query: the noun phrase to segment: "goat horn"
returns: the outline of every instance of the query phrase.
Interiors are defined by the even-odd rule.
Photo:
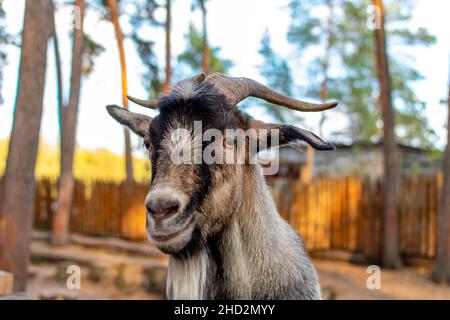
[[[127,96],[128,99],[133,102],[144,107],[152,109],[156,109],[156,107],[158,100],[147,101],[139,99],[129,96]],[[192,78],[193,81],[197,82],[201,82],[206,79],[206,74],[204,73],[200,73]],[[188,80],[183,80],[186,81]]]
[[[229,100],[233,105],[238,103],[250,96],[262,99],[271,103],[289,108],[295,110],[309,112],[313,112],[322,111],[334,108],[338,105],[337,101],[320,104],[314,104],[298,100],[277,92],[251,79],[245,78],[241,78],[228,77],[219,73],[214,73],[207,76],[207,79],[213,83]]]
[[[127,96],[128,99],[133,102],[144,107],[152,109],[156,109],[156,106],[158,101],[156,100],[148,101],[142,100],[129,96]]]
[[[206,76],[207,75],[203,72],[193,77],[192,79],[197,82],[201,82],[205,80]]]

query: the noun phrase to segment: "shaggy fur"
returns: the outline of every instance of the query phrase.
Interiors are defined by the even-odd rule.
[[[239,111],[236,106],[228,105],[225,97],[207,83],[196,86],[186,82],[176,86],[170,95],[161,99],[158,105],[159,115],[153,119],[143,118],[117,107],[108,106],[108,110],[113,117],[143,137],[151,154],[152,170],[152,187],[146,202],[163,193],[181,199],[179,211],[176,215],[160,221],[150,215],[147,222],[150,240],[162,251],[171,254],[167,280],[167,298],[172,299],[320,299],[320,289],[316,273],[304,248],[303,241],[290,225],[280,217],[258,165],[173,164],[168,156],[173,148],[180,148],[179,143],[190,144],[195,140],[194,133],[191,139],[185,139],[175,143],[170,140],[171,133],[178,128],[192,129],[194,121],[203,121],[203,130],[214,128],[223,131],[228,128],[240,129],[263,128],[265,124],[254,120]],[[276,125],[280,129],[281,145],[306,141],[318,149],[331,147],[313,134],[291,126]],[[166,241],[158,240],[158,232],[167,232],[171,234],[178,230],[177,236]],[[143,123],[147,123],[148,130],[143,133]],[[266,128],[275,127],[267,124]]]
[[[243,186],[245,197],[238,197],[228,206],[232,208],[230,220],[224,223],[223,229],[205,241],[201,241],[200,247],[196,252],[185,255],[171,255],[167,283],[167,293],[169,299],[320,299],[320,290],[316,273],[306,253],[301,239],[292,228],[279,216],[264,180],[257,167],[249,168],[244,179],[248,181]],[[223,190],[212,191],[211,198],[220,197]]]

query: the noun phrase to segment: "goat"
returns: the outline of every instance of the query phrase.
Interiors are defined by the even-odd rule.
[[[264,179],[259,165],[249,164],[249,156],[242,165],[196,163],[192,164],[174,164],[170,157],[174,150],[194,145],[196,138],[193,122],[200,121],[203,125],[202,131],[213,128],[222,132],[228,129],[253,129],[257,131],[276,129],[279,133],[279,145],[301,145],[306,143],[319,150],[331,150],[335,147],[308,131],[291,125],[269,124],[255,120],[238,110],[237,104],[249,96],[257,97],[278,105],[301,111],[321,111],[333,108],[338,103],[311,104],[282,95],[250,79],[228,77],[218,73],[207,75],[203,74],[178,82],[169,94],[155,101],[144,101],[129,97],[131,101],[143,106],[159,110],[159,114],[154,118],[130,112],[115,105],[107,106],[107,110],[112,117],[144,139],[144,144],[149,151],[152,165],[151,189],[145,200],[149,241],[165,253],[170,254],[166,288],[168,299],[321,299],[320,288],[316,272],[306,252],[302,239],[287,222],[280,217]],[[223,154],[238,148],[232,139],[230,144],[225,138],[213,140],[211,144],[224,145]],[[185,139],[172,139],[172,133],[179,128],[186,128],[190,134]],[[193,149],[204,149],[207,145],[201,144]],[[244,144],[245,151],[249,152],[248,144]]]

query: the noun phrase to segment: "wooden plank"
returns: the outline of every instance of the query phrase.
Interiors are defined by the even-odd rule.
[[[5,271],[0,271],[0,296],[5,295],[11,295],[13,291],[13,282],[14,278],[13,274]]]
[[[382,206],[382,188],[380,180],[371,181],[355,176],[340,178],[323,177],[306,183],[296,180],[274,180],[269,183],[274,187],[273,195],[280,212],[305,240],[307,248],[312,250],[343,249],[353,252],[362,252],[370,256],[379,256],[381,252],[383,217]],[[136,184],[127,188],[124,183],[97,181],[76,181],[71,221],[71,230],[79,233],[139,240],[145,240],[145,211],[143,200],[148,191],[148,185]],[[400,242],[402,254],[408,257],[433,258],[435,251],[440,192],[442,187],[442,174],[433,176],[403,176],[398,206],[400,219]],[[42,180],[38,185],[36,201],[35,222],[39,227],[49,227],[51,222],[52,206],[55,196],[56,181]]]

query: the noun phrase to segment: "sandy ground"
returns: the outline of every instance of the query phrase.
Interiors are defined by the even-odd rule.
[[[32,247],[34,254],[33,262],[30,268],[30,277],[27,290],[27,294],[33,299],[161,299],[162,295],[153,291],[149,292],[145,284],[146,277],[143,271],[168,262],[165,256],[152,257],[94,248],[72,245],[54,250],[44,241],[34,241]],[[434,284],[429,280],[430,270],[424,267],[407,267],[400,271],[381,270],[381,288],[369,290],[366,285],[368,277],[367,266],[340,261],[322,260],[315,259],[314,264],[318,272],[323,291],[334,299],[444,299],[450,300],[450,286],[441,286]],[[75,264],[77,260],[85,262],[81,263],[81,290],[68,290],[66,286],[67,279],[66,268],[68,261]],[[92,269],[89,265],[99,265],[105,267],[101,277],[93,281],[91,277]],[[44,255],[49,252],[64,257],[63,261],[40,259],[36,254]],[[122,276],[118,282],[118,273]]]
[[[365,300],[386,299],[441,299],[450,300],[450,286],[443,286],[432,283],[429,278],[431,270],[423,267],[407,267],[400,271],[385,270],[381,269],[381,288],[370,290],[367,287],[367,278],[371,275],[367,273],[367,266],[352,264],[345,262],[337,261],[315,260],[314,263],[318,272],[321,284],[325,289],[326,293],[330,291],[335,295],[335,299]]]
[[[162,295],[154,287],[160,288],[164,285],[152,285],[152,290],[148,290],[148,271],[153,269],[152,279],[158,278],[162,284],[165,278],[165,271],[167,264],[167,256],[160,254],[147,254],[131,253],[120,250],[109,250],[102,247],[73,244],[61,247],[51,247],[46,240],[33,240],[31,247],[32,261],[29,271],[29,279],[27,287],[27,295],[33,299],[125,299],[135,299],[139,300],[152,299],[161,299]],[[66,287],[70,276],[69,266],[76,266],[80,268],[80,288],[71,290]]]
[[[117,285],[111,276],[106,279],[98,282],[89,281],[86,277],[82,277],[80,290],[68,290],[66,286],[66,279],[59,279],[55,276],[58,266],[54,264],[42,263],[44,264],[34,265],[30,268],[31,277],[27,286],[27,295],[32,299],[55,300],[128,300],[153,300],[162,298],[160,295],[148,292],[142,286],[136,285],[132,285],[125,287]],[[82,275],[87,273],[86,268],[82,268]]]
[[[325,291],[332,293],[334,299],[368,300],[385,299],[445,299],[450,300],[450,286],[439,286],[432,283],[428,277],[428,270],[422,270],[415,268],[407,268],[401,271],[394,271],[382,270],[381,277],[381,289],[368,290],[366,286],[367,276],[366,267],[345,262],[319,260],[315,262],[321,284]],[[149,293],[140,285],[132,285],[128,287],[118,287],[112,277],[100,282],[93,282],[83,277],[81,284],[81,290],[67,290],[65,280],[56,280],[57,265],[45,263],[44,264],[34,265],[30,269],[32,276],[29,282],[27,293],[34,299],[158,299],[162,299],[160,295]]]

